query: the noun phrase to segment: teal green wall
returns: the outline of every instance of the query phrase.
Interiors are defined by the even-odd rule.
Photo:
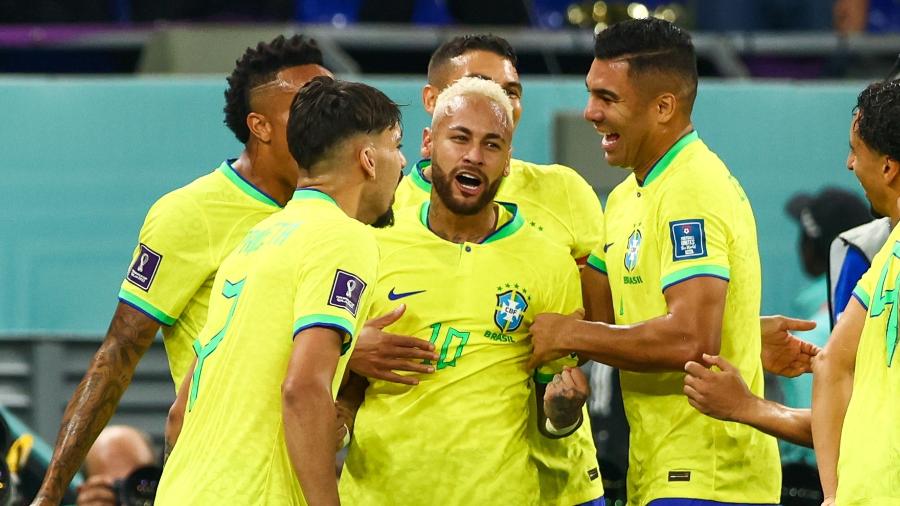
[[[2,173],[0,208],[0,333],[37,332],[99,334],[105,330],[144,215],[151,203],[163,194],[207,172],[241,148],[222,124],[223,78],[108,79],[0,78]],[[783,214],[783,202],[796,190],[812,191],[831,183],[858,190],[854,176],[844,169],[850,111],[861,85],[757,84],[703,83],[695,110],[696,126],[702,138],[717,152],[742,182],[756,210],[763,263],[764,312],[784,312],[803,279],[795,253],[797,229]],[[587,96],[580,80],[525,79],[524,116],[515,141],[516,157],[539,162],[551,162],[553,113],[558,110],[581,110]],[[420,78],[405,79],[367,79],[404,105],[405,155],[413,162],[426,118],[419,106]]]

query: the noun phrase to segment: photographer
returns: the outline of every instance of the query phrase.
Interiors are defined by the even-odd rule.
[[[116,483],[124,479],[135,470],[142,467],[157,465],[157,460],[150,439],[146,434],[134,428],[126,426],[110,426],[103,430],[88,453],[85,462],[85,468],[88,479],[78,490],[77,506],[114,506],[119,504]]]

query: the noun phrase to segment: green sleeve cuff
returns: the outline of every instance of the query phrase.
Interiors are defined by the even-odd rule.
[[[329,328],[340,332],[349,337],[342,343],[341,352],[342,355],[349,350],[354,336],[354,326],[348,319],[324,314],[315,314],[298,318],[293,325],[293,336],[296,337],[300,332],[313,327]]]
[[[535,383],[543,384],[545,385],[550,383],[554,379],[555,374],[551,373],[543,372],[539,369],[536,369],[533,376]]]
[[[124,289],[120,289],[118,296],[119,300],[124,303],[145,314],[163,325],[172,326],[178,319],[171,316],[155,307],[151,304]]]
[[[696,277],[713,277],[729,281],[730,279],[730,273],[729,268],[715,265],[698,265],[676,271],[668,275],[662,277],[661,283],[663,292],[671,286]]]
[[[601,259],[593,254],[590,254],[587,259],[587,265],[596,270],[604,274],[608,274],[607,267],[605,261]]]
[[[870,297],[860,285],[857,285],[853,290],[852,294],[860,303],[867,311],[870,304]]]

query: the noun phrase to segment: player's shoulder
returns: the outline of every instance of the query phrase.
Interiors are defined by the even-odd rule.
[[[573,168],[560,164],[540,164],[518,159],[512,159],[510,163],[510,175],[516,178],[529,182],[539,180],[543,183],[546,183],[555,181],[566,186],[576,185],[582,185],[590,189],[590,186],[584,178]]]
[[[205,212],[211,195],[221,193],[224,179],[215,170],[197,178],[185,185],[170,191],[155,201],[150,210],[150,214],[186,212]]]
[[[412,205],[395,211],[394,222],[392,226],[381,228],[370,228],[384,258],[400,250],[423,244],[421,231],[422,227],[421,222],[422,205]]]
[[[563,264],[568,265],[569,260],[574,262],[568,247],[552,239],[545,233],[539,231],[526,223],[517,208],[517,219],[521,221],[516,231],[510,238],[511,240],[503,247],[510,248],[524,254],[531,259],[543,269],[557,267]],[[506,206],[514,206],[514,204],[500,203]]]

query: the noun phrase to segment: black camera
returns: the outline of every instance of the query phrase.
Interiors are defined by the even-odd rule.
[[[162,469],[157,466],[143,466],[131,472],[125,479],[114,481],[113,488],[117,498],[117,504],[123,506],[152,506],[155,498],[156,493],[162,473]]]

